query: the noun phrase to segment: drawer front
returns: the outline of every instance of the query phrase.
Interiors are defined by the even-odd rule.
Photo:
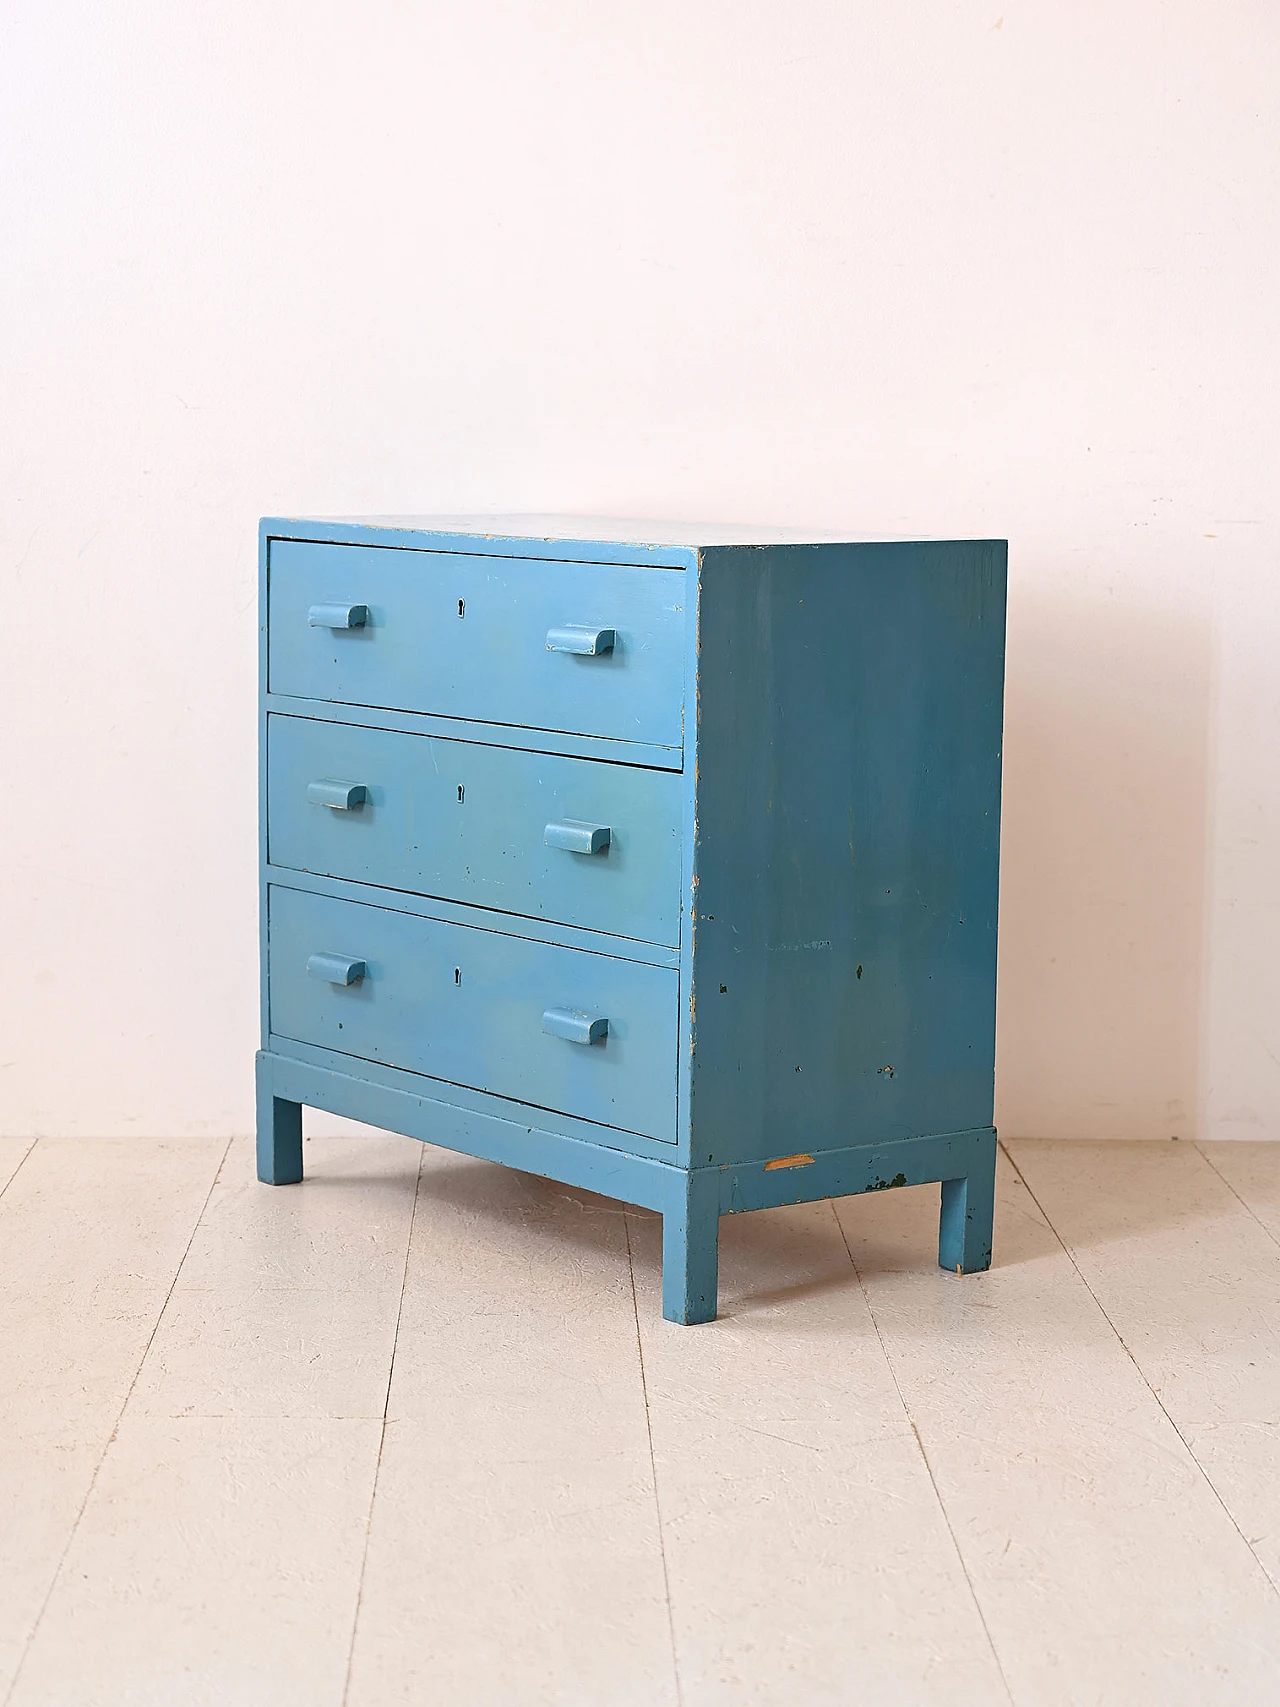
[[[271,542],[269,562],[269,686],[272,693],[677,747],[683,742],[683,652],[685,576],[681,570],[499,558],[278,540]],[[607,630],[613,632],[612,648],[589,655],[559,648],[584,645]]]
[[[268,721],[268,858],[276,865],[520,913],[664,945],[679,945],[681,776],[676,773],[273,714]]]
[[[271,1031],[278,1036],[331,1049],[668,1142],[676,1141],[678,972],[272,885],[269,894],[269,994]],[[593,1042],[572,1039],[603,1019],[608,1032]]]

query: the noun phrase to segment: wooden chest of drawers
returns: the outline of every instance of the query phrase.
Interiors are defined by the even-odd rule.
[[[647,1206],[664,1215],[664,1313],[681,1322],[714,1318],[719,1215],[889,1186],[942,1182],[940,1263],[960,1273],[987,1267],[991,1254],[995,957],[1006,551],[1003,541],[789,544],[743,533],[533,519],[514,523],[264,521],[261,532],[261,765],[262,1049],[257,1058],[259,1177],[279,1185],[302,1178],[301,1106],[311,1105]]]

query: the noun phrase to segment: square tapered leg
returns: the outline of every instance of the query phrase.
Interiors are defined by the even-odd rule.
[[[683,1177],[663,1215],[663,1315],[669,1320],[687,1325],[714,1321],[717,1311],[719,1198],[720,1178],[718,1169],[695,1170]]]
[[[993,1132],[977,1141],[974,1158],[966,1175],[942,1182],[939,1248],[939,1266],[957,1273],[974,1273],[989,1269],[992,1258],[996,1138]]]
[[[257,1175],[261,1182],[278,1185],[299,1182],[303,1176],[302,1143],[302,1104],[275,1096],[270,1061],[260,1053],[256,1065],[256,1119]]]

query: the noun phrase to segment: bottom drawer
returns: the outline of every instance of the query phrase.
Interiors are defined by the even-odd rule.
[[[677,971],[274,885],[269,890],[269,1004],[271,1033],[669,1142],[676,1141],[676,1078],[679,1003]]]

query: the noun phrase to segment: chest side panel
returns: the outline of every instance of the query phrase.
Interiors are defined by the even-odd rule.
[[[753,1160],[990,1124],[993,1092],[996,926],[1006,550],[1000,541],[954,544],[801,547],[704,554],[699,604],[698,759],[691,1092],[695,1161]]]

